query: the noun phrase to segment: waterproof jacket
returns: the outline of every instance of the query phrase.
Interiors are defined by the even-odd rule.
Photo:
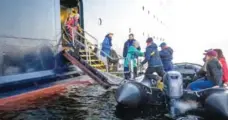
[[[102,43],[102,50],[100,54],[104,57],[106,57],[110,55],[110,53],[112,45],[112,39],[108,36],[110,35],[106,35],[105,38]],[[103,52],[102,53],[102,51],[103,51]]]
[[[228,83],[228,69],[226,61],[224,58],[220,58],[219,61],[221,63],[222,67],[223,74],[222,79],[224,83]]]
[[[127,57],[128,50],[130,46],[133,46],[133,43],[137,40],[133,39],[133,40],[128,39],[124,44],[123,55],[123,57]],[[140,46],[139,48],[136,49],[141,50]]]
[[[157,50],[157,45],[154,43],[150,44],[152,45],[147,46],[145,54],[145,58],[143,62],[141,63],[142,65],[148,62],[148,67],[158,67],[163,66],[161,60],[158,49]]]
[[[159,52],[161,59],[164,69],[166,72],[172,70],[173,68],[173,62],[172,64],[173,56],[173,49],[169,47],[168,47],[164,49],[163,49]]]
[[[218,59],[214,58],[212,60],[208,61],[206,68],[206,76],[207,80],[210,80],[216,85],[222,86],[222,74],[223,76],[221,64],[219,63]]]
[[[124,67],[129,67],[129,64],[132,59],[133,61],[133,66],[136,67],[137,67],[137,61],[136,60],[137,56],[143,56],[144,54],[144,53],[140,51],[133,46],[130,46],[128,50],[127,55],[125,58],[124,65]]]

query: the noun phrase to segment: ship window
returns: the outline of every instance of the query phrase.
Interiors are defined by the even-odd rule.
[[[143,5],[142,8],[143,12],[145,8]]]

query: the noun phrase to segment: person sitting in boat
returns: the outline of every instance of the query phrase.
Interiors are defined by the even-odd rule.
[[[222,67],[223,74],[222,79],[225,87],[227,87],[228,85],[228,67],[226,61],[226,60],[221,49],[215,49],[213,50],[217,52],[217,58],[219,61]]]
[[[167,72],[173,70],[173,62],[172,64],[173,56],[173,50],[170,46],[169,48],[165,42],[163,42],[160,44],[161,50],[159,53],[163,64],[163,66],[165,71]]]
[[[159,53],[157,46],[153,41],[154,40],[150,37],[149,37],[146,42],[147,44],[145,55],[145,59],[141,62],[141,66],[142,66],[146,63],[148,63],[148,67],[145,73],[145,77],[149,79],[152,79],[157,80],[158,77],[155,75],[153,75],[153,73],[157,73],[160,77],[163,77],[164,73],[165,73],[163,67],[161,59]]]
[[[129,38],[124,44],[123,52],[123,56],[124,58],[128,56],[127,55],[129,47],[133,46],[133,43],[136,41],[134,37],[134,34],[129,34]],[[129,72],[129,67],[127,66],[128,67],[124,67],[124,69],[125,75],[124,73],[125,79],[128,79],[130,76],[130,74],[126,72]],[[140,50],[141,50],[140,45],[139,45],[137,49]],[[135,67],[134,70],[137,71],[137,67]]]
[[[196,73],[197,75],[198,80],[200,78],[206,77],[206,67],[207,63],[206,58],[206,53],[211,50],[213,49],[209,49],[204,51],[206,52],[203,54],[204,56],[203,60],[204,64],[200,70]]]
[[[217,55],[217,53],[213,50],[208,51],[205,55],[206,55],[206,63],[207,61],[206,68],[206,77],[204,79],[200,79],[195,81],[191,83],[190,82],[189,88],[194,91],[195,91],[208,88],[218,86],[220,86],[221,88],[222,84],[222,68],[217,58],[216,59]]]
[[[133,46],[130,46],[128,50],[127,54],[124,61],[124,67],[126,67],[131,68],[129,66],[131,61],[133,61],[133,68],[137,68],[137,59],[136,61],[137,57],[138,56],[142,56],[145,54],[136,48],[140,47],[139,46],[139,43],[136,41],[134,41]],[[134,69],[134,71],[132,71],[134,75],[134,79],[137,75],[137,70]],[[126,78],[124,79],[128,79],[130,78]]]

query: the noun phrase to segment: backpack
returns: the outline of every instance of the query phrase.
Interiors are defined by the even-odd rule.
[[[110,54],[110,56],[114,59],[112,59],[108,57],[108,62],[110,63],[117,64],[119,61],[119,59],[117,54],[115,50],[111,49]]]

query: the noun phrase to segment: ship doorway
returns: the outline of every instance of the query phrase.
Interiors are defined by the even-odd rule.
[[[78,22],[75,22],[74,20],[73,25],[78,32],[82,33],[84,27],[83,26],[83,5],[81,0],[60,0],[60,6],[61,6],[60,10],[61,24],[62,28],[64,28],[70,36],[74,36],[70,34],[72,34],[72,28],[71,30],[68,26],[72,26],[72,23],[71,22],[66,22],[69,20],[72,21],[70,20],[74,15],[73,19],[74,18],[78,19],[76,21]],[[74,38],[75,39],[79,40],[79,41],[83,42],[79,36],[75,37],[77,38]],[[80,17],[79,18],[79,19],[76,18]],[[69,25],[68,23],[69,23],[71,24]],[[69,38],[72,39],[73,39],[73,38]]]
[[[60,11],[61,17],[60,15],[61,19],[61,25],[64,25],[65,21],[66,21],[70,14],[72,14],[72,10],[81,16],[80,13],[80,1],[78,0],[60,0],[60,7],[61,5]],[[81,20],[81,17],[80,18]],[[80,23],[80,20],[79,21]]]
[[[83,13],[82,8],[83,10],[82,0],[60,0],[60,11],[62,34],[62,49],[68,50],[72,48],[68,45],[71,44],[75,44],[75,43],[71,41],[75,41],[77,38],[77,40],[82,42],[80,37],[78,35],[74,35],[73,32],[73,29],[77,31],[81,30],[82,27],[83,29]],[[74,54],[78,56],[79,55],[79,51],[80,47],[76,45],[75,47],[76,51],[74,51]],[[69,62],[69,61],[64,58],[63,59],[63,63],[65,64]],[[79,14],[79,20],[78,18],[75,22],[76,17],[77,19]],[[74,29],[70,28],[73,27],[73,28]],[[75,20],[72,20],[73,19]]]

